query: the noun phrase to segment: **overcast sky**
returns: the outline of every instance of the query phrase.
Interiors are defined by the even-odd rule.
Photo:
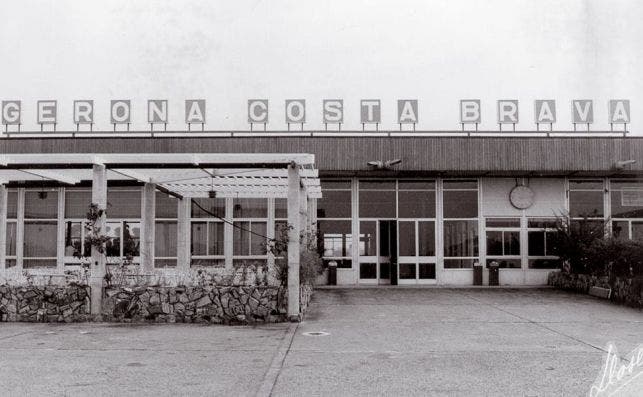
[[[248,129],[246,107],[248,98],[270,99],[270,129],[284,129],[284,99],[303,98],[307,100],[307,128],[321,129],[321,103],[324,98],[344,98],[345,107],[345,129],[359,129],[359,99],[381,98],[383,128],[396,129],[396,99],[419,98],[419,130],[459,129],[458,99],[479,97],[482,101],[482,129],[496,129],[496,99],[520,99],[520,129],[533,129],[533,99],[556,99],[558,110],[557,130],[571,130],[571,99],[594,99],[596,131],[607,129],[607,101],[612,98],[632,100],[632,130],[640,133],[643,115],[643,1],[466,0],[284,1],[239,0],[235,1],[45,1],[25,0],[0,2],[0,99],[22,99],[24,129],[36,130],[36,99],[58,99],[60,129],[72,129],[72,100],[95,99],[97,129],[109,129],[109,99],[132,99],[134,128],[146,129],[146,99],[168,99],[170,104],[170,129],[184,130],[184,99],[206,98],[209,129]]]

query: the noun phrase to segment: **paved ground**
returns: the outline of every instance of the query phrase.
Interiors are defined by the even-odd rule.
[[[0,395],[210,395],[275,395],[586,395],[603,364],[606,344],[613,341],[623,357],[643,341],[643,311],[612,305],[593,298],[546,289],[496,289],[398,288],[317,290],[304,323],[246,327],[187,325],[156,325],[132,326],[109,324],[0,324]],[[304,336],[305,332],[327,332],[326,336]]]

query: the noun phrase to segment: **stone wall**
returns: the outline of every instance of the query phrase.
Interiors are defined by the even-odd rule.
[[[235,286],[225,287],[210,286],[206,287],[142,287],[106,289],[103,304],[103,319],[107,321],[146,322],[171,322],[239,324],[283,321],[286,313],[285,289],[279,287],[259,286]]]
[[[587,293],[592,286],[607,288],[611,288],[611,293],[610,300],[616,303],[623,304],[634,307],[643,308],[643,279],[625,279],[617,278],[611,281],[606,277],[598,277],[589,275],[577,274],[573,274],[562,272],[550,272],[547,284],[561,289],[583,293]]]
[[[0,285],[0,321],[47,322],[65,322],[86,321],[90,319],[90,295],[88,286],[72,284],[66,286],[16,286]]]

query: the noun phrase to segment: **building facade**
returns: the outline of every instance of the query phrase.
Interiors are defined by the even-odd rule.
[[[399,285],[471,285],[474,264],[499,263],[501,285],[545,285],[548,273],[560,265],[548,246],[557,215],[569,214],[573,218],[588,217],[602,223],[619,238],[643,239],[643,139],[614,137],[554,137],[350,136],[207,136],[198,137],[95,137],[69,138],[13,137],[0,141],[2,154],[80,153],[313,153],[321,181],[322,197],[309,204],[309,213],[316,218],[317,232],[325,262],[336,261],[338,285],[390,285],[393,270]],[[288,219],[286,199],[278,197],[223,197],[180,200],[159,190],[154,193],[154,220],[144,219],[141,208],[151,199],[139,181],[107,181],[107,262],[126,257],[139,264],[143,256],[157,269],[169,272],[188,269],[228,269],[245,264],[272,265],[276,259],[266,251],[266,238],[275,238]],[[87,209],[91,201],[91,188],[83,181],[72,186],[51,180],[23,181],[6,181],[7,192],[5,269],[60,273],[78,264],[77,254],[87,254],[88,247],[83,245]],[[153,235],[154,252],[141,252],[141,242]],[[389,167],[377,166],[396,159],[402,160]]]

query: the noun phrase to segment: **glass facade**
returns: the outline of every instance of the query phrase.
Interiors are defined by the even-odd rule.
[[[352,274],[346,283],[388,283],[395,269],[399,283],[440,282],[440,275],[450,274],[463,280],[476,262],[486,265],[495,260],[503,269],[544,270],[558,268],[560,264],[552,247],[555,234],[556,212],[541,210],[532,214],[529,209],[512,216],[499,205],[507,205],[496,194],[491,205],[485,202],[485,179],[418,178],[414,179],[367,179],[353,178],[321,180],[323,197],[316,202],[317,242],[325,263],[336,261],[342,274]],[[287,203],[285,198],[201,198],[183,201],[156,191],[154,230],[154,266],[162,270],[185,266],[223,268],[243,264],[265,265],[286,259],[269,255],[266,244],[268,238],[278,238],[287,228]],[[55,271],[80,264],[79,256],[88,256],[92,250],[87,242],[86,217],[91,200],[91,188],[8,188],[5,258],[6,267]],[[618,238],[643,240],[643,180],[631,179],[559,179],[562,212],[569,211],[575,221],[586,217],[597,224],[597,230],[608,229]],[[110,187],[108,188],[105,232],[110,238],[107,244],[108,263],[116,264],[124,257],[131,257],[134,263],[141,263],[141,240],[144,235],[142,215],[142,187]],[[498,216],[490,208],[500,208]]]

